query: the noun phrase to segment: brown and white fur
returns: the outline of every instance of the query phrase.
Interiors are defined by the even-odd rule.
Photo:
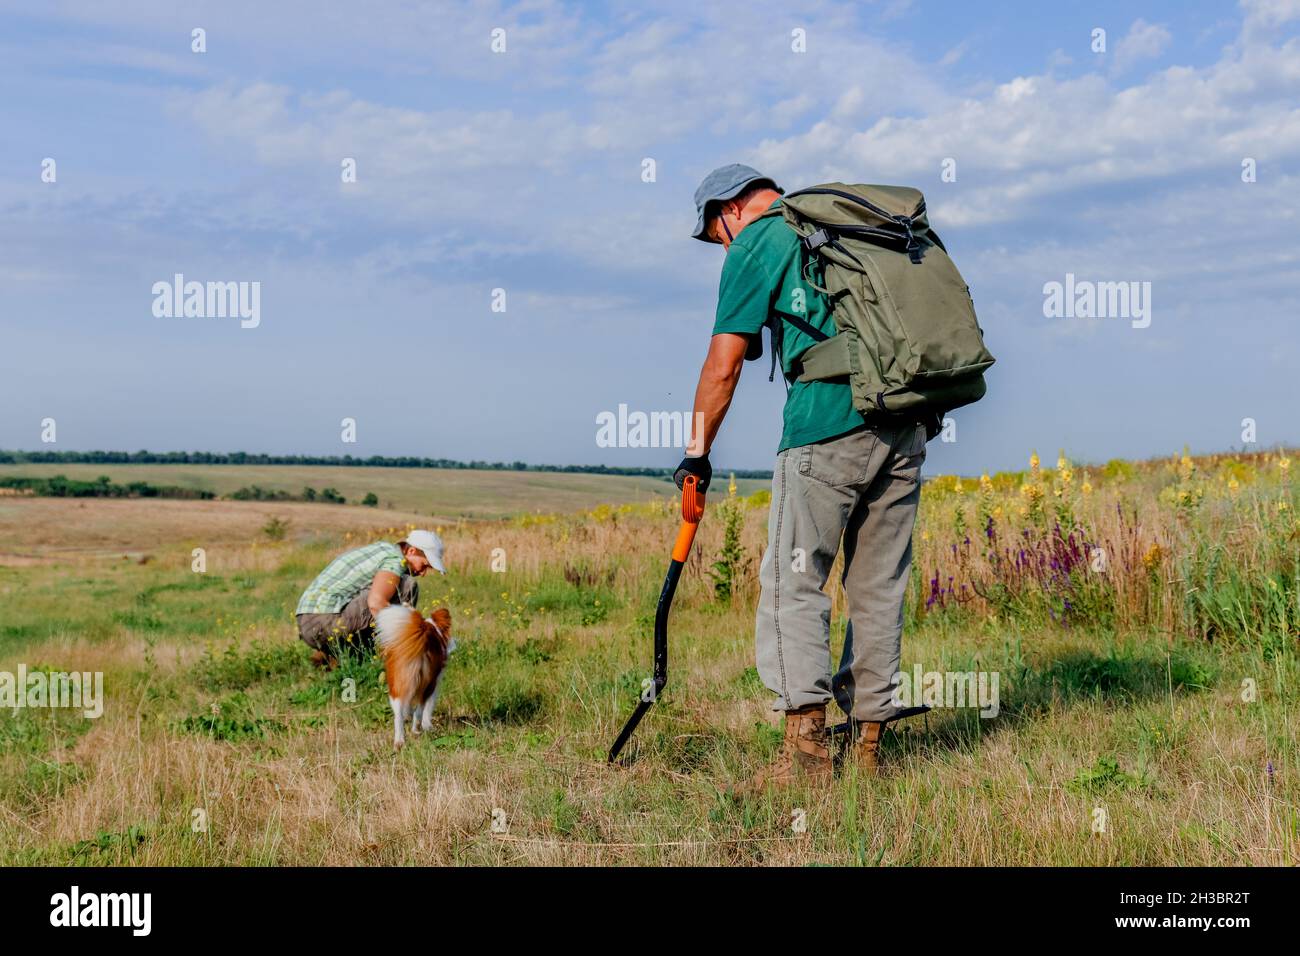
[[[451,616],[446,608],[437,608],[430,618],[422,618],[417,610],[401,605],[392,605],[380,611],[376,619],[377,642],[383,657],[390,702],[394,715],[394,748],[400,750],[405,742],[405,722],[410,719],[412,735],[432,729],[432,716],[445,663],[455,644],[451,637]]]

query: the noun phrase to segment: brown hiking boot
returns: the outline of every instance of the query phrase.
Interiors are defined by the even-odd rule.
[[[325,652],[320,650],[315,650],[311,656],[311,663],[316,666],[326,668],[333,671],[337,665],[337,659]]]
[[[832,772],[832,761],[826,744],[825,729],[825,705],[810,705],[796,710],[786,711],[784,737],[781,749],[774,761],[767,767],[761,770],[746,784],[733,791],[737,795],[760,791],[768,784],[787,785],[799,779],[828,779]]]
[[[855,761],[860,771],[867,775],[873,776],[878,773],[881,761],[880,756],[880,742],[886,726],[884,722],[870,722],[862,722],[859,726],[859,737],[854,747]]]

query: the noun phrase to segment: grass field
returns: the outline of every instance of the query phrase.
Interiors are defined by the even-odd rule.
[[[452,493],[426,506],[444,515],[450,575],[421,583],[421,607],[449,606],[460,645],[449,665],[432,735],[414,738],[399,755],[391,750],[391,718],[373,659],[315,672],[294,632],[290,613],[301,590],[333,554],[419,516],[334,505],[0,499],[0,539],[12,560],[0,565],[0,669],[103,671],[107,704],[100,719],[49,708],[0,713],[0,863],[118,864],[1129,864],[1295,864],[1300,861],[1300,787],[1297,783],[1300,604],[1300,505],[1290,456],[1274,453],[1075,468],[1069,462],[976,480],[936,479],[924,491],[903,648],[903,669],[998,672],[1001,702],[997,718],[947,708],[905,722],[885,738],[888,773],[866,780],[848,768],[832,782],[737,801],[721,793],[772,757],[780,737],[753,666],[753,615],[768,496],[714,491],[673,609],[671,683],[629,745],[627,767],[609,768],[603,757],[650,670],[650,625],[676,521],[671,501],[599,506],[586,513],[450,520]],[[491,513],[518,510],[520,487],[507,504],[466,487],[455,492]],[[274,542],[260,529],[271,515],[289,515],[291,533]],[[835,588],[833,644],[842,639],[842,593]],[[356,485],[329,478],[350,497],[374,482],[358,471]],[[524,475],[526,481],[583,483],[583,476]],[[206,549],[207,571],[192,571],[192,548]],[[555,487],[565,503],[587,494]],[[258,479],[231,471],[235,486]]]
[[[306,485],[319,491],[332,486],[350,502],[359,504],[367,493],[374,493],[385,508],[438,517],[499,517],[524,512],[569,512],[602,504],[642,502],[676,493],[670,482],[660,478],[550,472],[296,465],[186,465],[0,464],[0,477],[46,477],[62,474],[69,478],[90,481],[106,474],[116,485],[137,481],[209,491],[223,497],[243,487],[257,485],[264,489],[299,494]],[[767,486],[767,481],[739,480],[742,494]]]

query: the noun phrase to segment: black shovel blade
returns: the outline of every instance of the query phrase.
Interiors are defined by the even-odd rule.
[[[608,762],[613,763],[647,711],[668,684],[668,643],[667,624],[672,602],[683,565],[681,561],[671,560],[669,565],[657,605],[654,629],[654,692],[648,701],[644,695],[640,697],[637,706],[610,750]]]
[[[608,758],[608,763],[614,763],[616,759],[635,730],[644,715],[649,709],[653,702],[642,699],[628,720],[612,746]]]
[[[903,709],[890,716],[884,723],[888,724],[902,719],[927,713],[932,709],[928,706],[920,705]],[[852,720],[826,728],[827,735],[853,734],[854,722]]]

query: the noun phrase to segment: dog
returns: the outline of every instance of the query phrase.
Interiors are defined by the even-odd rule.
[[[446,608],[437,608],[430,618],[423,618],[415,609],[400,605],[392,605],[380,611],[376,619],[376,637],[383,658],[390,703],[394,716],[394,749],[399,750],[405,745],[405,724],[409,718],[413,735],[432,729],[432,716],[444,667],[455,643],[451,635],[451,615]]]

